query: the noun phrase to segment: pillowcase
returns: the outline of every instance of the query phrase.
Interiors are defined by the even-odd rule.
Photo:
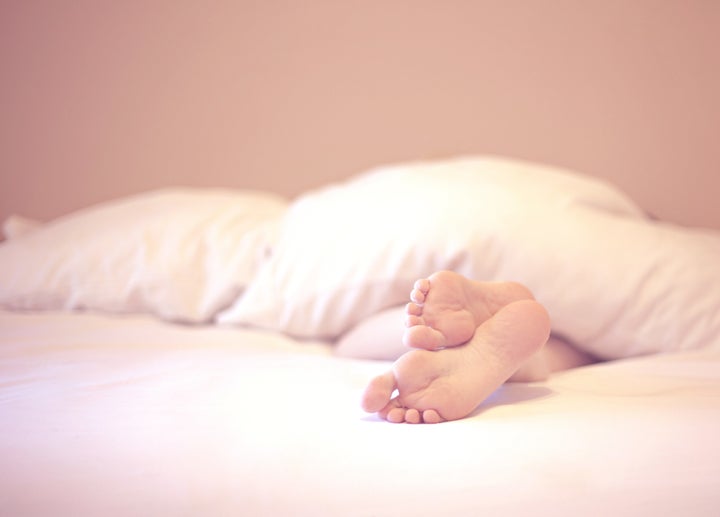
[[[39,310],[54,309],[86,309],[116,312],[149,312],[169,320],[185,322],[206,322],[235,299],[255,273],[275,235],[277,223],[288,205],[285,200],[273,194],[238,190],[176,188],[154,191],[93,206],[40,226],[7,224],[12,238],[0,245],[0,306],[9,309]]]
[[[286,214],[273,256],[260,270],[243,297],[216,319],[223,324],[248,324],[287,332],[296,336],[334,339],[364,319],[386,308],[405,303],[414,280],[441,269],[451,269],[474,278],[487,279],[497,278],[508,250],[510,230],[532,225],[534,214],[584,209],[631,218],[644,218],[642,210],[620,191],[601,181],[555,168],[499,158],[466,158],[446,161],[406,164],[371,171],[342,184],[334,185],[308,193],[294,202]]]

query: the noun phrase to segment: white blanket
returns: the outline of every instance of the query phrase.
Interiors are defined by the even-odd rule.
[[[296,341],[277,333],[171,325],[151,318],[49,313],[43,315],[0,313],[0,515],[152,516],[159,515],[430,515],[715,515],[720,504],[720,354],[711,350],[606,363],[556,375],[545,383],[504,385],[468,419],[431,426],[393,425],[361,412],[357,403],[367,380],[388,367],[388,363],[336,358],[325,343]]]

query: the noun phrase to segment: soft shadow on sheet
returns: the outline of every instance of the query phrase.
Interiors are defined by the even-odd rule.
[[[556,393],[546,386],[532,385],[521,383],[506,383],[499,388],[494,392],[467,417],[470,418],[477,416],[492,408],[507,405],[515,405],[527,402],[544,399],[552,396]]]

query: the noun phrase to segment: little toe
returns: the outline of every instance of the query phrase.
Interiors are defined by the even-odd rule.
[[[432,409],[428,409],[423,412],[422,417],[423,422],[430,424],[439,423],[445,421],[436,410]]]

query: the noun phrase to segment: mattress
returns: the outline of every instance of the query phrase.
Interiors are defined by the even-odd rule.
[[[360,410],[359,397],[369,379],[387,369],[390,363],[337,357],[332,346],[320,340],[295,339],[277,331],[168,323],[148,315],[111,315],[55,312],[35,313],[0,312],[0,515],[361,515],[717,515],[720,497],[720,352],[710,349],[617,360],[557,373],[544,382],[504,384],[467,419],[435,425],[390,424]]]

